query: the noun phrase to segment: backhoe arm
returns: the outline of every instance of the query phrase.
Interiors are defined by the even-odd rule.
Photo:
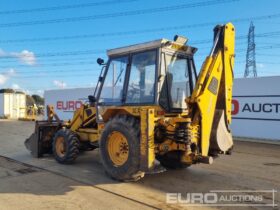
[[[193,124],[200,124],[201,128],[201,134],[200,143],[202,156],[208,156],[210,152],[214,151],[217,152],[226,152],[233,146],[232,137],[228,126],[231,122],[231,106],[232,94],[233,76],[234,54],[235,28],[231,23],[221,26],[216,26],[214,30],[214,44],[210,54],[204,62],[197,81],[196,85],[189,102],[190,107],[192,107],[194,111],[193,120]]]

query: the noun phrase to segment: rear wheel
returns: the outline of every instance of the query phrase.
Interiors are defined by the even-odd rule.
[[[139,122],[135,118],[128,116],[117,116],[108,122],[107,122],[100,141],[100,150],[101,160],[105,170],[111,177],[118,180],[127,181],[135,181],[141,178],[144,174],[139,171],[140,163],[140,133]]]
[[[79,152],[79,141],[78,137],[75,133],[68,129],[62,129],[58,131],[57,132],[54,138],[52,147],[54,156],[57,162],[65,164],[69,164],[73,163],[78,156]]]
[[[157,157],[157,158],[160,162],[162,166],[168,169],[182,169],[186,168],[190,166],[190,164],[188,164],[181,162],[182,151],[173,151],[172,152],[168,152],[167,154],[160,156]]]

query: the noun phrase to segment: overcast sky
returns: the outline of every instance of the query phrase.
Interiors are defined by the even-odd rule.
[[[279,75],[280,55],[280,0],[274,0],[138,0],[81,0],[77,1],[71,0],[43,0],[10,0],[0,2],[0,88],[12,88],[25,90],[29,93],[35,93],[42,94],[45,89],[80,87],[87,87],[92,86],[96,83],[100,68],[95,62],[98,57],[106,58],[106,49],[162,38],[173,39],[174,34],[180,34],[189,38],[189,44],[199,48],[195,58],[198,71],[202,62],[210,50],[213,36],[213,27],[217,24],[232,21],[236,28],[236,54],[235,77],[243,77],[245,65],[247,42],[246,36],[248,32],[250,21],[254,21],[255,29],[256,55],[258,76],[264,76]]]

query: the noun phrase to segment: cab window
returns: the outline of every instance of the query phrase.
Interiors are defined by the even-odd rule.
[[[160,103],[162,107],[168,110],[168,105],[170,110],[179,109],[186,109],[187,105],[185,101],[186,98],[191,95],[190,85],[189,64],[188,66],[189,58],[187,57],[181,56],[174,54],[165,54],[164,61],[162,64],[164,69],[165,67],[166,74],[162,89],[161,91],[159,103]]]
[[[155,93],[155,86],[156,64],[156,51],[154,50],[155,51],[151,51],[139,53],[132,55],[132,59],[130,72],[128,86],[127,90],[126,103],[130,103],[131,104],[135,103],[139,104],[140,103],[145,104],[154,103]]]
[[[99,102],[106,104],[118,104],[122,102],[123,94],[123,90],[126,71],[127,66],[128,62],[128,57],[126,56],[124,57],[116,58],[111,60],[107,71],[105,80],[102,89]]]

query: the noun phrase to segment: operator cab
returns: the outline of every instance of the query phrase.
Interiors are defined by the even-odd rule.
[[[109,50],[107,52],[109,59],[107,63],[103,74],[100,78],[97,96],[97,101],[98,107],[107,106],[131,106],[160,105],[167,113],[176,112],[183,112],[187,108],[185,100],[193,91],[197,76],[194,63],[193,56],[197,49],[186,45],[185,44],[187,40],[184,37],[176,36],[174,41],[170,41],[166,39],[162,39],[140,44]],[[99,62],[102,65],[101,59]]]

